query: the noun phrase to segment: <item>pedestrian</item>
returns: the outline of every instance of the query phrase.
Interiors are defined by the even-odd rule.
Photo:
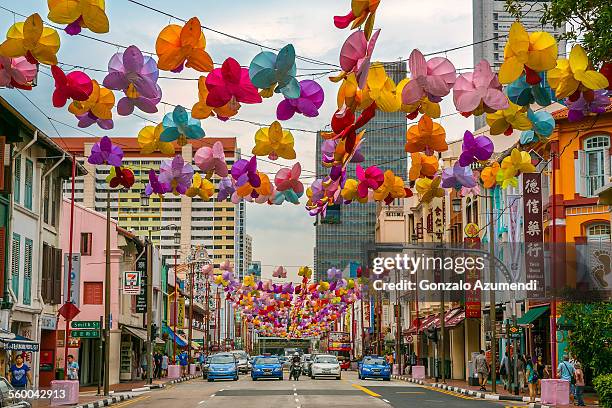
[[[489,373],[489,366],[487,362],[485,354],[483,350],[480,350],[480,353],[476,356],[475,361],[475,366],[479,381],[481,391],[486,391],[486,384]]]
[[[147,370],[148,364],[147,360],[146,351],[144,348],[141,353],[140,360],[140,365],[141,371],[140,375],[142,379],[146,379],[147,377]]]
[[[525,360],[523,355],[522,354],[518,354],[517,365],[518,383],[519,387],[519,391],[522,393],[524,390],[526,377],[525,376]]]
[[[156,352],[154,356],[155,368],[155,378],[161,378],[162,368],[162,355],[158,352]]]
[[[500,377],[502,380],[503,386],[505,390],[510,388],[509,381],[509,375],[510,371],[509,366],[509,359],[508,352],[506,351],[502,360],[500,364],[499,373]]]
[[[557,368],[557,374],[560,379],[568,381],[570,385],[570,402],[574,403],[573,402],[575,393],[575,386],[576,380],[574,375],[575,369],[573,365],[569,362],[569,358],[568,354],[563,356],[563,361],[560,362]]]
[[[179,363],[181,368],[181,376],[183,377],[187,376],[188,370],[189,361],[187,352],[184,349],[178,356]]]
[[[584,373],[581,365],[578,361],[575,364],[575,369],[574,373],[575,379],[575,394],[576,404],[579,406],[585,406],[583,397],[585,382]]]
[[[75,361],[73,355],[68,355],[68,359],[67,370],[68,370],[67,377],[70,380],[76,380],[78,381],[79,364]]]
[[[543,359],[541,355],[539,355],[537,359],[536,368],[536,369],[538,376],[538,380],[536,392],[537,395],[540,395],[541,391],[541,379],[545,379],[550,377],[550,374],[546,365],[546,364],[543,363]]]
[[[26,390],[28,383],[32,385],[32,379],[30,371],[30,367],[24,363],[23,354],[19,354],[15,356],[14,363],[10,368],[9,373],[9,380],[11,384],[15,390]]]
[[[526,357],[526,367],[525,367],[529,391],[530,402],[535,404],[536,398],[537,386],[539,379],[537,370],[534,366],[531,357]]]
[[[163,357],[162,355],[161,367],[162,371],[162,375],[163,377],[167,377],[168,371],[169,358],[167,353],[164,353]]]

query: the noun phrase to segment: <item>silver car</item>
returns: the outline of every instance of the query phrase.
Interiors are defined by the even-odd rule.
[[[237,361],[237,365],[239,373],[247,373],[250,371],[251,367],[250,358],[248,354],[244,351],[242,350],[234,350],[236,351],[231,351],[231,352],[235,357]]]
[[[31,404],[27,401],[17,398],[13,394],[15,390],[12,386],[4,377],[0,377],[0,407],[9,408],[30,408]]]

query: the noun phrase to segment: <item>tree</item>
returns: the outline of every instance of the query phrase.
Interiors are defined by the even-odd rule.
[[[604,374],[612,374],[612,303],[606,302],[584,304],[580,303],[566,303],[561,306],[561,312],[565,319],[571,321],[574,326],[568,335],[569,351],[585,368],[593,373],[593,377]]]
[[[567,31],[561,38],[570,41],[579,42],[587,52],[592,63],[598,68],[605,62],[612,62],[612,6],[612,2],[605,0],[552,0],[548,3],[542,3],[524,0],[506,0],[506,10],[520,21],[524,15],[529,13],[535,5],[542,8],[543,13],[539,23],[543,25],[551,24],[555,28],[565,27]]]

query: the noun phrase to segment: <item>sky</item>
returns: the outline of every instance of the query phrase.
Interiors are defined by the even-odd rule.
[[[333,15],[345,15],[350,9],[350,0],[234,0],[229,2],[214,0],[139,0],[150,6],[180,18],[198,17],[203,25],[257,43],[277,48],[292,42],[298,55],[338,65],[339,49],[351,31],[337,29],[333,24]],[[472,43],[472,6],[470,0],[382,0],[377,12],[375,28],[382,28],[374,53],[373,61],[392,61],[408,57],[413,48],[419,48],[424,54]],[[253,259],[262,262],[265,276],[277,265],[287,266],[290,278],[296,279],[298,265],[313,265],[314,219],[304,210],[305,197],[300,205],[272,206],[248,203],[246,232],[253,237]],[[110,22],[110,33],[96,34],[85,29],[84,34],[124,46],[135,45],[145,52],[154,52],[157,34],[168,24],[181,22],[124,0],[107,0],[106,7]],[[330,67],[298,62],[299,79],[316,79],[323,87],[326,99],[318,117],[310,119],[300,115],[282,123],[283,127],[304,129],[312,132],[294,131],[297,160],[301,161],[304,177],[315,171],[316,131],[326,127],[336,107],[337,84],[332,84],[323,73]],[[47,134],[53,137],[57,135],[46,116],[76,126],[76,120],[65,108],[55,109],[50,102],[54,84],[49,76],[41,74],[38,80],[38,86],[26,94],[42,113],[14,89],[0,89],[0,94]],[[97,69],[105,69],[111,56],[122,49],[114,45],[103,44],[82,36],[69,36],[60,31],[61,45],[58,55],[59,62]],[[215,62],[221,63],[230,56],[247,66],[261,48],[204,29],[207,42],[207,50]],[[236,137],[240,149],[250,154],[258,126],[240,122],[222,122],[213,117],[203,121],[202,125],[208,137]],[[134,116],[120,117],[115,115],[115,128],[107,132],[93,126],[82,132],[55,122],[60,137],[90,136],[135,137],[143,126],[152,124]],[[164,101],[190,108],[197,99],[197,81],[159,79]],[[237,118],[268,124],[275,120],[276,105],[282,98],[277,95],[257,105],[242,105]],[[26,16],[37,12],[46,20],[47,2],[43,0],[0,0],[0,6]],[[458,140],[465,130],[473,128],[473,120],[454,115],[440,120],[447,131],[447,140]],[[472,67],[472,47],[462,49],[440,54],[449,58],[457,68]],[[0,8],[0,32],[5,32],[14,21],[24,21],[23,17]],[[138,113],[157,123],[172,108],[160,104],[160,112],[152,115]],[[164,76],[174,75],[183,78],[196,78],[201,74],[191,69],[186,69],[179,75],[163,72]],[[442,105],[442,114],[454,112],[450,97]],[[105,73],[84,69],[90,76],[101,82]],[[281,167],[265,163],[259,168],[269,172],[275,172]],[[281,159],[277,162],[286,166],[294,163]],[[303,180],[307,185],[314,180],[309,178]]]

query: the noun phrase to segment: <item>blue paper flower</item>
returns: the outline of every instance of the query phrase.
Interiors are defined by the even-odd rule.
[[[249,76],[253,85],[261,89],[269,89],[277,85],[275,89],[276,93],[282,93],[287,99],[294,99],[300,97],[300,87],[298,82],[295,77],[296,73],[295,52],[294,48],[292,44],[288,44],[279,51],[278,55],[272,52],[266,51],[257,54],[253,59],[249,67]],[[270,92],[267,96],[271,96]]]
[[[179,146],[183,146],[187,144],[187,139],[202,139],[205,135],[205,131],[201,128],[200,121],[191,117],[184,107],[177,105],[172,113],[169,113],[164,116],[162,123],[164,129],[159,137],[162,142],[171,142],[176,140]]]
[[[534,112],[530,108],[528,111],[528,118],[532,123],[532,130],[522,131],[520,138],[520,144],[523,145],[528,144],[550,137],[555,127],[555,121],[550,112],[542,111]]]
[[[525,73],[516,80],[508,85],[505,91],[509,100],[518,105],[525,106],[535,103],[541,106],[547,106],[551,104],[554,99],[553,93],[544,80],[540,81],[537,85],[531,85],[527,83]],[[539,75],[544,79],[544,73]]]

